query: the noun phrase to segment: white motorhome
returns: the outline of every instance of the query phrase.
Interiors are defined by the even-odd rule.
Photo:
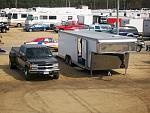
[[[56,24],[61,24],[63,20],[64,21],[68,21],[66,20],[73,21],[77,21],[77,17],[73,15],[61,14],[57,15],[59,14],[42,13],[38,13],[36,12],[34,13],[33,13],[29,15],[28,16],[26,20],[25,21],[25,25],[41,24],[49,24],[47,25]]]
[[[52,24],[60,24],[64,21],[73,21],[77,22],[78,20],[78,15],[85,15],[92,14],[90,9],[77,9],[73,7],[69,7],[55,8],[50,8],[36,7],[38,8],[34,8],[35,14],[34,12],[31,16],[30,14],[26,20],[25,24],[27,25],[40,23],[45,24],[49,23],[49,25]]]
[[[78,31],[61,31],[58,33],[59,37],[58,42],[59,43],[58,50],[58,56],[64,59],[66,63],[70,65],[75,64],[80,67],[87,69],[91,71],[91,75],[93,70],[103,70],[118,69],[122,68],[125,69],[125,74],[128,67],[129,52],[137,50],[136,49],[136,45],[137,39],[133,37],[121,36],[102,32],[98,32],[85,30],[80,30]]]
[[[10,12],[9,14],[8,12],[8,17],[9,25],[11,26],[15,26],[20,27],[25,25],[25,21],[28,15],[32,13],[33,12]]]

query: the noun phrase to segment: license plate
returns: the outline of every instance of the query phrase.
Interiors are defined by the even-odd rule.
[[[49,74],[49,72],[44,72],[44,74]]]

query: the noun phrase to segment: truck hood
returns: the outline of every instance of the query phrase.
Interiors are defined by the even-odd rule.
[[[49,64],[53,64],[58,63],[57,59],[53,57],[49,57],[51,58],[33,58],[35,59],[31,58],[27,60],[32,64],[38,64],[42,65]]]

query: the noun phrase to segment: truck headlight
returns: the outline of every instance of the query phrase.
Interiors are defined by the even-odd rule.
[[[38,67],[38,65],[36,64],[30,64],[30,69],[37,69]]]
[[[52,65],[55,67],[58,67],[58,63]]]
[[[32,64],[31,66],[32,68],[37,67],[39,66],[36,64]]]

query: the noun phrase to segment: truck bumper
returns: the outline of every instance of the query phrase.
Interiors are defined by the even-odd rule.
[[[35,74],[46,75],[52,75],[57,73],[61,70],[59,69],[49,69],[45,70],[29,70],[30,75],[31,74]]]

